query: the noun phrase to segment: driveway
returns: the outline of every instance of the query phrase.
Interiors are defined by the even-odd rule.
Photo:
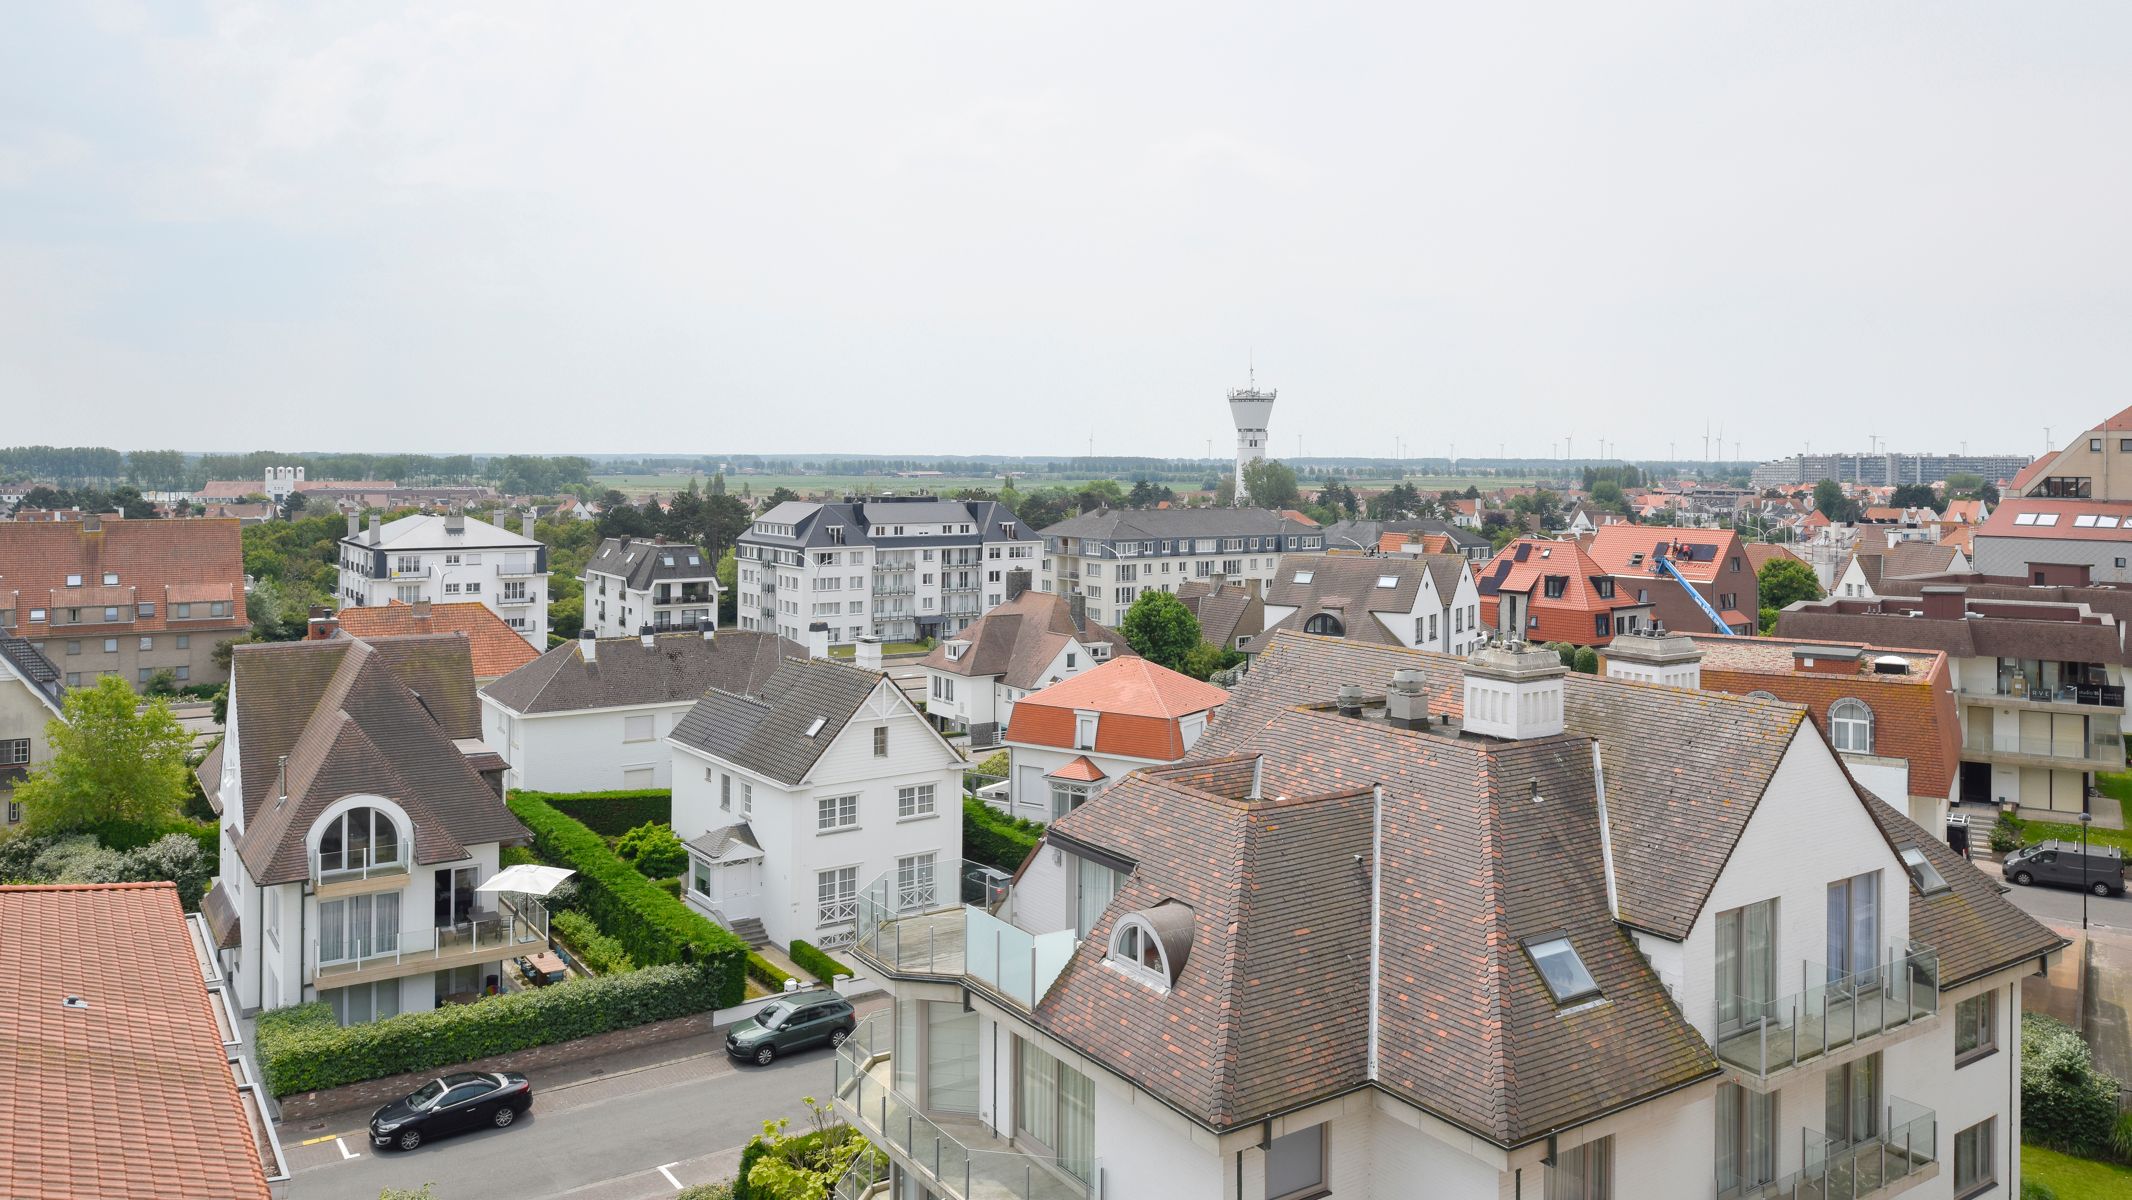
[[[2132,1086],[2132,892],[2126,897],[2086,897],[2088,918],[2087,940],[2092,943],[2085,989],[2085,1028],[2099,1066],[2127,1086]],[[2072,959],[2061,966],[2071,969],[2052,972],[2054,981],[2079,969],[2083,894],[2069,889],[2015,887],[2007,895],[2014,904],[2075,942],[2065,953]],[[2061,995],[2064,1005],[2050,1003],[2047,996],[2036,996],[2037,1003],[2024,1005],[2069,1018],[2070,995]],[[2058,993],[2070,993],[2073,980],[2068,977]],[[1991,875],[1992,864],[1978,864]],[[2029,981],[2028,988],[2039,987],[2038,981]]]
[[[343,1114],[324,1132],[284,1129],[282,1134],[291,1169],[290,1200],[374,1200],[385,1187],[413,1188],[431,1182],[440,1200],[524,1200],[533,1196],[596,1200],[637,1200],[673,1196],[681,1187],[731,1179],[741,1149],[768,1119],[790,1118],[796,1131],[806,1128],[807,1095],[826,1100],[833,1086],[833,1051],[823,1048],[793,1055],[765,1068],[735,1066],[720,1049],[600,1076],[578,1072],[560,1086],[544,1088],[536,1077],[533,1111],[512,1127],[456,1135],[406,1153],[371,1148],[364,1131],[367,1114]]]

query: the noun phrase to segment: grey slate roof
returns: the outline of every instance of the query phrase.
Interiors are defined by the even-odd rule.
[[[1328,548],[1355,548],[1356,542],[1364,549],[1373,549],[1379,545],[1383,534],[1395,532],[1423,532],[1447,536],[1462,552],[1473,551],[1485,554],[1492,553],[1493,545],[1486,537],[1445,520],[1417,518],[1413,519],[1381,520],[1358,519],[1336,522],[1324,528]]]
[[[1002,540],[1036,541],[1036,533],[1018,522],[1011,510],[991,500],[953,501],[927,497],[849,499],[835,502],[787,501],[760,515],[741,540],[745,542],[783,547],[946,545]],[[870,531],[874,525],[947,524],[971,524],[970,534],[873,537]],[[794,527],[793,535],[769,533],[762,527],[767,523]],[[841,540],[832,541],[829,528],[841,527]],[[1014,537],[1009,540],[1003,525],[1015,524]]]
[[[748,823],[742,822],[712,829],[701,835],[684,843],[687,848],[698,851],[714,862],[721,860],[728,850],[736,846],[741,846],[760,852],[762,848]]]
[[[1202,640],[1227,649],[1235,649],[1237,637],[1249,637],[1260,633],[1264,626],[1264,609],[1262,600],[1251,585],[1224,581],[1218,585],[1214,581],[1194,579],[1179,586],[1176,596],[1200,623]]]
[[[638,636],[597,639],[594,662],[585,662],[580,639],[567,642],[481,689],[483,695],[522,715],[565,712],[631,705],[692,701],[714,688],[744,695],[757,693],[784,658],[806,658],[806,648],[763,631],[720,630],[711,641],[694,632],[658,634],[647,649]]]
[[[884,676],[841,664],[818,660],[788,659],[781,662],[762,687],[759,698],[714,689],[704,696],[673,730],[672,740],[789,786],[801,782]],[[806,732],[818,718],[822,727],[812,737]]]
[[[246,826],[235,848],[253,879],[260,883],[297,882],[309,874],[304,841],[312,824],[329,804],[356,791],[384,796],[405,808],[415,824],[414,860],[424,863],[456,861],[478,842],[519,842],[528,835],[454,741],[479,741],[480,727],[468,641],[457,635],[394,637],[376,645],[354,638],[238,646],[233,658],[230,702],[241,762],[243,797],[220,796],[223,806],[242,800]]]
[[[1284,555],[1267,590],[1266,604],[1297,609],[1245,645],[1246,652],[1259,653],[1275,630],[1301,631],[1312,616],[1328,612],[1341,620],[1346,639],[1390,645],[1403,644],[1373,613],[1406,614],[1413,612],[1425,574],[1445,601],[1456,595],[1459,577],[1465,570],[1465,560],[1455,555],[1390,556],[1320,555]],[[1378,586],[1385,578],[1395,581],[1391,587]],[[1309,582],[1296,582],[1307,575]]]
[[[587,565],[586,571],[621,578],[628,589],[645,591],[655,582],[682,580],[697,581],[715,578],[715,566],[703,550],[692,543],[670,543],[649,539],[620,537],[604,539]]]
[[[1101,541],[1130,540],[1149,538],[1244,536],[1275,534],[1316,534],[1318,528],[1295,521],[1278,511],[1263,508],[1175,507],[1166,509],[1100,509],[1063,520],[1042,530],[1043,537],[1070,537]]]

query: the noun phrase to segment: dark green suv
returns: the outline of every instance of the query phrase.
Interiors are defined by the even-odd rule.
[[[730,1029],[725,1044],[730,1057],[768,1066],[780,1054],[820,1044],[839,1046],[857,1025],[853,1006],[842,995],[826,990],[791,993],[766,1005],[752,1017],[744,1019]]]

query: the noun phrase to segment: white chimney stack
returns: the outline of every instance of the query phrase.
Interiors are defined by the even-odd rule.
[[[855,664],[859,669],[879,673],[882,669],[882,647],[879,637],[871,635],[861,635],[856,639],[855,654]]]
[[[597,640],[595,630],[588,626],[581,630],[579,641],[581,660],[588,664],[597,663]]]
[[[1472,733],[1515,740],[1559,735],[1565,730],[1563,677],[1569,672],[1555,652],[1518,642],[1501,645],[1485,645],[1465,660],[1463,729]]]
[[[815,659],[825,659],[829,657],[829,628],[826,622],[816,621],[809,624],[807,645],[809,656]]]
[[[1624,679],[1700,691],[1700,662],[1703,655],[1698,643],[1686,636],[1657,629],[1642,629],[1615,637],[1605,650],[1606,674],[1609,678]]]

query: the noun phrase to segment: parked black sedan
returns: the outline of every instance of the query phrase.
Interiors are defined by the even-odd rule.
[[[370,1120],[370,1137],[375,1146],[413,1150],[425,1141],[446,1134],[487,1125],[504,1129],[531,1107],[533,1097],[529,1081],[522,1074],[460,1072],[430,1081],[409,1095],[377,1109]]]

